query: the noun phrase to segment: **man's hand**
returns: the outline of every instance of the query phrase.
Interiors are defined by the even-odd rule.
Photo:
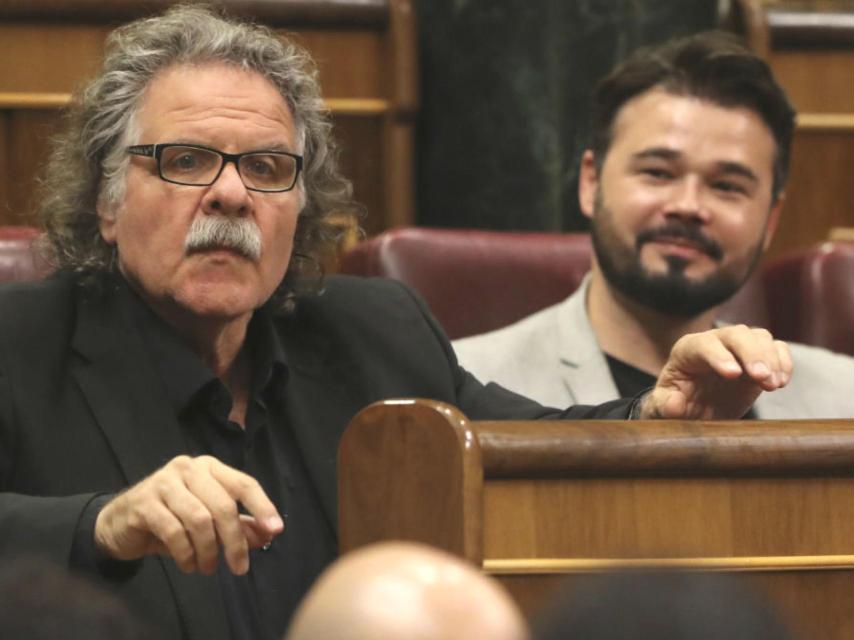
[[[792,363],[787,345],[781,341],[775,340],[767,330],[738,325],[684,336],[676,342],[654,388],[642,401],[639,414],[640,419],[666,418],[671,419],[739,419],[747,412],[762,391],[771,391],[786,385],[792,375]]]
[[[109,501],[98,515],[95,526],[95,544],[101,552],[115,559],[132,560],[153,554],[165,554],[172,557],[182,571],[189,572],[198,571],[209,576],[216,570],[220,545],[231,572],[244,575],[249,569],[249,549],[263,546],[284,530],[284,524],[276,509],[255,479],[208,456],[197,457],[179,456],[151,475]],[[238,514],[238,503],[244,505],[250,516]]]

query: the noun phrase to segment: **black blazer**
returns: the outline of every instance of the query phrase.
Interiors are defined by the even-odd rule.
[[[138,481],[185,451],[180,429],[137,332],[111,292],[96,294],[83,288],[69,274],[59,274],[41,283],[0,287],[0,554],[39,553],[66,565],[80,513],[95,494],[118,491]],[[472,419],[529,419],[545,417],[626,418],[628,401],[620,401],[597,408],[574,407],[561,414],[492,385],[483,386],[458,366],[450,344],[422,302],[401,284],[390,280],[332,277],[323,295],[299,300],[295,314],[275,319],[290,369],[285,404],[303,456],[331,522],[336,522],[335,463],[338,439],[351,418],[371,402],[392,397],[427,397],[453,403]],[[109,587],[127,599],[134,610],[161,628],[163,639],[227,640],[228,628],[216,579],[182,573],[168,559],[150,557],[128,578],[111,580]]]

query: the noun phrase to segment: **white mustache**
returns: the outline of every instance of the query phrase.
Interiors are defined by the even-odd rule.
[[[261,257],[261,233],[256,223],[248,218],[239,218],[216,215],[202,215],[195,218],[188,232],[185,241],[185,253],[190,254],[196,252],[213,249],[226,249],[234,251],[251,260],[256,261]]]

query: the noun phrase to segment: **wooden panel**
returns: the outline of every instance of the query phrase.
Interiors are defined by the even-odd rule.
[[[295,31],[281,31],[291,36],[311,52],[319,68],[324,98],[347,97],[364,98],[386,96],[384,79],[385,69],[382,63],[383,38],[381,33],[353,30],[337,31],[314,29]]]
[[[786,202],[777,232],[766,258],[775,257],[787,251],[808,246],[825,239],[832,227],[854,226],[854,180],[850,177],[854,163],[854,126],[847,130],[800,130],[796,133]]]
[[[365,207],[365,216],[360,222],[367,234],[374,234],[385,228],[385,219],[378,214],[383,208],[383,167],[385,155],[382,145],[382,122],[380,118],[359,118],[340,116],[335,118],[336,134],[341,143],[341,160],[343,172],[353,181],[355,199]]]
[[[0,92],[69,92],[76,88],[82,79],[90,75],[97,69],[102,56],[104,39],[109,31],[108,27],[98,26],[51,24],[0,24],[0,40],[3,44],[5,53],[0,58]]]
[[[854,50],[801,50],[797,51],[771,51],[768,61],[778,80],[785,89],[800,113],[854,113],[854,82],[850,81],[854,74]]]
[[[26,224],[35,225],[36,221],[35,216],[34,187],[39,168],[47,154],[50,136],[54,133],[58,125],[58,115],[56,111],[40,110],[11,111],[9,119],[10,126],[8,140],[8,164],[9,188],[7,201],[9,208],[9,212],[3,222],[7,224]]]
[[[759,583],[813,638],[848,640],[854,630],[854,611],[849,604],[854,582],[854,421],[677,422],[673,421],[471,422],[443,403],[413,400],[374,404],[352,421],[339,453],[339,477],[359,492],[358,501],[341,489],[339,519],[341,535],[352,549],[352,532],[362,536],[361,544],[389,538],[419,539],[459,553],[459,539],[471,540],[463,555],[477,562],[475,537],[482,536],[481,560],[486,571],[501,578],[529,614],[537,610],[565,577],[624,566],[669,566],[692,570],[736,571]],[[473,493],[473,483],[463,495],[447,493],[457,486],[458,460],[474,450],[479,453],[468,460],[482,463],[482,504]],[[461,521],[433,515],[461,501],[473,505]],[[447,438],[449,428],[462,436]]]
[[[0,224],[6,224],[12,210],[9,202],[10,192],[10,182],[8,156],[10,152],[10,147],[8,143],[8,137],[10,114],[0,109]]]
[[[847,556],[854,559],[854,479],[797,478],[631,478],[551,480],[487,480],[484,489],[484,561],[509,558],[655,559],[680,557],[695,558],[778,556]],[[518,515],[511,520],[505,517],[511,510]]]

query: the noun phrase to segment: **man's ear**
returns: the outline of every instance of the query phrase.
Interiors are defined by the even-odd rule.
[[[581,161],[579,173],[579,178],[578,193],[580,208],[583,214],[588,218],[592,218],[595,208],[595,202],[599,187],[599,173],[594,154],[591,149],[587,149],[583,154]]]
[[[116,228],[116,206],[112,205],[107,205],[102,197],[99,197],[96,206],[96,210],[99,220],[99,230],[102,237],[108,244],[115,244],[117,235]]]
[[[779,221],[782,208],[785,201],[785,192],[780,192],[775,201],[772,205],[768,215],[764,240],[763,243],[763,251],[767,251],[772,241],[778,226]]]

